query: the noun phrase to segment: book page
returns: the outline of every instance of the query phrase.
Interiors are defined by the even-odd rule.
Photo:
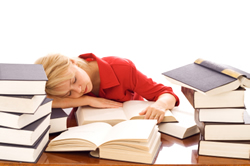
[[[127,120],[129,121],[125,121],[121,122],[113,127],[109,132],[105,138],[104,140],[104,144],[106,142],[118,140],[135,141],[139,141],[146,142],[151,135],[153,130],[156,125],[157,121],[155,120]]]
[[[114,120],[126,120],[126,117],[123,111],[123,109],[122,107],[116,108],[108,108],[102,109],[90,107],[83,106],[85,107],[79,107],[76,113],[77,118],[78,122],[78,126],[79,125],[85,124],[85,122],[102,122]]]
[[[112,128],[112,126],[106,123],[101,122],[98,122],[94,123],[84,125],[68,128],[68,130],[64,132],[63,132],[58,136],[54,138],[51,142],[66,140],[71,140],[75,139],[77,140],[79,139],[86,140],[93,143],[98,147],[102,141],[106,136]],[[70,144],[70,141],[69,142]]]
[[[132,119],[133,117],[138,119],[142,119],[145,117],[143,116],[138,114],[152,104],[155,103],[151,101],[147,101],[133,100],[129,100],[131,101],[124,102],[123,105],[123,109],[126,116],[128,120]]]
[[[139,115],[139,113],[155,102],[151,101],[146,101],[134,100],[130,100],[132,101],[128,101],[123,104],[123,109],[126,116],[128,120],[135,119],[144,119],[144,116],[146,115]],[[170,110],[166,110],[164,120],[163,118],[163,122],[175,122],[179,120],[177,119],[176,119]]]

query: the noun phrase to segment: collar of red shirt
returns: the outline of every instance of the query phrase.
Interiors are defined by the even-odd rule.
[[[86,60],[87,61],[94,61],[96,60],[98,64],[100,77],[101,82],[100,85],[100,90],[107,89],[115,86],[120,85],[120,84],[114,71],[110,65],[109,63],[102,59],[96,56],[92,53],[85,53],[87,54],[83,54],[79,55],[79,57]]]

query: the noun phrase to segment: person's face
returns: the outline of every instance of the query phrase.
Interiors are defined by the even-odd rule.
[[[67,74],[71,73],[69,72],[73,73],[73,77],[72,78],[61,83],[56,89],[56,90],[64,92],[63,93],[62,97],[74,98],[78,98],[82,96],[87,93],[91,92],[93,86],[89,76],[84,70],[80,68],[73,62],[73,63],[69,68]]]

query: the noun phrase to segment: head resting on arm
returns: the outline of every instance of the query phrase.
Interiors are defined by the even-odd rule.
[[[68,71],[71,65],[73,65],[73,61],[75,61],[78,66],[84,70],[88,70],[88,64],[85,60],[78,58],[70,58],[61,54],[49,54],[46,56],[42,57],[35,61],[35,64],[42,64],[43,66],[48,79],[47,83],[46,84],[46,92],[48,95],[55,96],[61,96],[62,94],[63,93],[55,89],[61,84],[59,83],[61,83],[74,77],[74,74],[69,72]]]

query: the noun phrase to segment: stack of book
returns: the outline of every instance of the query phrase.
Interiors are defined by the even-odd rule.
[[[182,86],[182,92],[195,109],[195,121],[200,130],[200,137],[198,153],[199,155],[203,155],[221,157],[237,158],[250,159],[250,133],[249,116],[246,105],[250,101],[245,100],[246,88],[250,88],[250,74],[230,66],[220,65],[204,60],[198,59],[194,63],[163,73],[169,81]]]
[[[5,160],[27,162],[36,162],[39,158],[49,141],[50,116],[51,112],[52,100],[46,97],[45,86],[47,78],[42,65],[30,64],[0,64],[0,159]]]

